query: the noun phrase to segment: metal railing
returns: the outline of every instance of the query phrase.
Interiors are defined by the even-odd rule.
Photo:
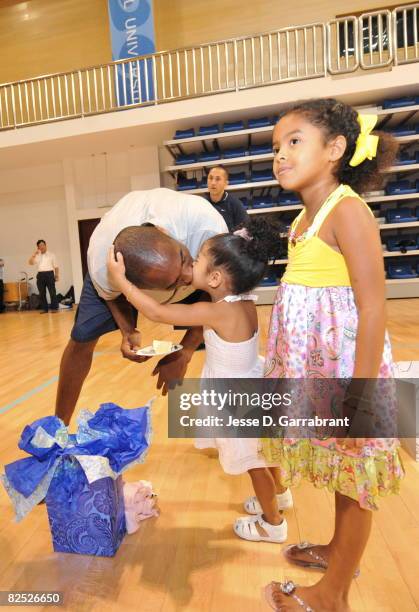
[[[393,32],[391,16],[391,12],[386,10],[362,14],[358,19],[359,31],[359,39],[361,43],[360,64],[361,68],[368,69],[389,66],[393,61],[393,49],[392,38]]]
[[[327,25],[327,52],[328,72],[332,75],[353,72],[359,68],[359,53],[358,30],[357,17],[345,17],[329,21]]]
[[[70,72],[49,75],[0,85],[0,130],[109,112],[171,101],[292,81],[302,80],[385,67],[419,61],[418,20],[418,4],[400,6],[392,11],[385,10],[369,12],[357,17],[351,16],[331,20],[327,24],[317,23],[282,29],[270,32],[123,60]]]
[[[394,43],[393,58],[395,64],[404,64],[419,61],[419,40],[418,36],[419,24],[419,14],[418,12],[419,4],[403,6],[397,8],[392,11],[392,21],[394,36]]]
[[[242,89],[265,85],[319,77],[326,75],[326,47],[325,26],[321,22],[308,25],[287,28],[263,34],[236,39],[237,59],[237,74],[236,89]]]

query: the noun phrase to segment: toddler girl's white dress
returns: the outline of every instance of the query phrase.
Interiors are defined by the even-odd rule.
[[[263,378],[264,360],[258,353],[259,347],[259,334],[258,330],[250,340],[236,343],[226,341],[219,337],[214,330],[204,327],[204,337],[206,349],[206,359],[201,376],[202,379]],[[224,471],[229,474],[235,475],[243,473],[251,469],[269,467],[274,464],[267,464],[261,452],[262,446],[259,438],[197,438],[195,442],[196,448],[217,448],[219,453],[219,460]],[[231,302],[241,300],[249,300],[256,301],[257,296],[245,294],[233,296],[226,296],[223,301]],[[217,415],[226,418],[227,412],[218,412]]]

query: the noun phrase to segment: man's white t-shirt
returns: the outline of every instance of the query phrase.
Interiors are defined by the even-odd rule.
[[[115,299],[120,293],[114,289],[108,279],[107,270],[107,258],[109,249],[117,235],[126,227],[141,225],[148,222],[166,229],[171,237],[186,245],[192,257],[196,257],[203,242],[214,235],[229,232],[223,218],[208,201],[198,196],[180,193],[166,188],[158,188],[153,190],[143,191],[134,191],[127,194],[108,212],[104,216],[92,234],[89,245],[87,256],[88,269],[92,281],[100,297],[109,300]]]
[[[54,253],[50,252],[49,250],[44,253],[40,253],[35,256],[34,262],[38,267],[38,272],[55,271],[56,266],[57,268],[56,259]]]

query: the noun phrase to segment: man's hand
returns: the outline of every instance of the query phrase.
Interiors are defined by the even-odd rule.
[[[157,389],[162,389],[162,394],[166,395],[169,389],[173,389],[178,384],[182,382],[194,351],[189,349],[185,349],[167,355],[159,361],[152,373],[153,376],[158,374]]]
[[[141,363],[149,359],[150,357],[143,356],[135,354],[135,351],[141,348],[141,334],[139,330],[135,330],[127,334],[123,334],[121,346],[121,352],[123,357],[132,361]]]
[[[28,261],[29,266],[30,265],[34,265],[35,261],[35,257],[36,259],[37,255],[40,255],[40,251],[37,249],[31,256]]]

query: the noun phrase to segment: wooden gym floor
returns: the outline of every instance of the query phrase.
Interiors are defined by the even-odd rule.
[[[0,591],[63,591],[65,609],[79,612],[133,610],[148,612],[187,610],[193,612],[256,612],[268,609],[261,597],[261,587],[271,580],[291,579],[304,585],[315,582],[320,574],[288,565],[281,556],[281,545],[245,542],[233,535],[232,522],[243,513],[241,503],[252,490],[247,476],[229,477],[222,472],[215,454],[195,450],[191,440],[167,439],[167,400],[159,396],[153,407],[153,440],[146,462],[127,473],[127,480],[150,479],[159,497],[161,516],[145,521],[136,534],[126,537],[115,557],[111,559],[52,553],[45,505],[37,506],[22,523],[16,525],[6,492],[0,487]],[[0,402],[0,466],[19,458],[17,444],[20,433],[26,424],[53,411],[60,356],[67,341],[73,318],[72,311],[41,316],[36,312],[8,313],[0,316],[1,373]],[[361,566],[361,576],[355,580],[351,593],[351,606],[354,611],[377,612],[394,611],[412,612],[419,609],[419,508],[418,465],[403,452],[406,476],[400,495],[383,499],[374,519],[372,536]],[[155,394],[155,380],[150,376],[155,360],[142,365],[125,362],[119,356],[119,333],[115,332],[101,339],[78,405],[95,411],[101,402],[112,401],[124,407],[141,406]],[[306,483],[294,490],[295,508],[287,513],[290,543],[302,540],[327,542],[333,527],[333,496]],[[393,300],[388,302],[389,327],[395,360],[419,360],[419,300]],[[177,340],[183,335],[169,327],[143,321],[144,345],[155,338]],[[271,307],[261,305],[259,312],[263,350]],[[188,375],[198,377],[205,355],[199,351],[194,357]]]

